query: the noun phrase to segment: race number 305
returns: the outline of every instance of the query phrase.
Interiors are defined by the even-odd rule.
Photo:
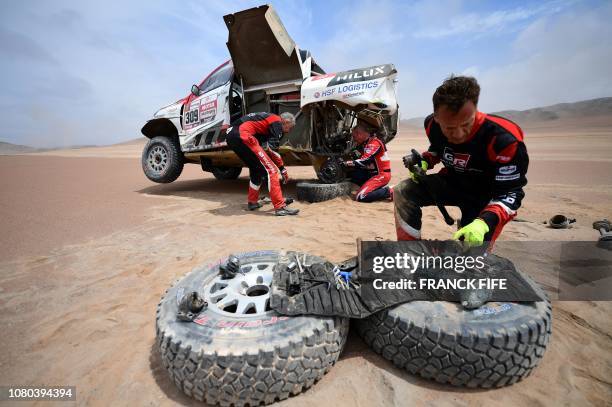
[[[0,401],[34,401],[41,400],[76,401],[76,386],[38,386],[0,386]]]

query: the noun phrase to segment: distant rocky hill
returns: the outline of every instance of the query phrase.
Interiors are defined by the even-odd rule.
[[[8,155],[28,153],[36,152],[41,150],[35,148],[23,145],[19,145],[0,141],[0,155]]]
[[[61,147],[51,148],[37,148],[29,146],[21,145],[5,142],[0,141],[0,155],[11,155],[33,153],[50,151],[59,150],[73,150],[91,147],[98,147],[95,145],[75,145],[59,148]]]
[[[544,107],[535,108],[524,110],[506,110],[492,113],[509,119],[519,124],[528,126],[533,124],[551,122],[562,119],[573,119],[589,117],[612,116],[612,97],[601,98],[570,103],[562,103]],[[401,120],[401,124],[409,126],[419,127],[423,126],[424,117],[418,117],[405,120]]]

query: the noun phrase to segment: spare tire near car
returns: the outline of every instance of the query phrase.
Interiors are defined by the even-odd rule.
[[[337,197],[349,195],[353,184],[348,181],[328,184],[315,181],[311,181],[309,182],[299,182],[296,186],[296,195],[298,200],[313,203],[326,201]]]
[[[551,335],[552,310],[551,303],[535,282],[525,277],[546,300],[532,303],[487,303],[477,309],[465,310],[460,303],[416,301],[385,310],[357,322],[358,333],[372,349],[399,367],[428,379],[457,386],[490,388],[510,385],[528,376],[541,360]]]
[[[348,320],[343,318],[306,316],[286,317],[271,311],[268,305],[269,291],[274,265],[281,261],[291,261],[296,254],[303,263],[323,261],[319,257],[297,253],[283,253],[272,250],[240,254],[241,272],[231,279],[223,279],[219,274],[219,265],[224,259],[209,265],[197,268],[185,276],[166,292],[158,306],[156,322],[157,342],[163,364],[175,384],[187,395],[210,404],[229,406],[268,404],[302,392],[313,385],[335,364],[345,343],[348,331]],[[209,304],[191,323],[177,320],[178,305],[184,295],[196,290]]]

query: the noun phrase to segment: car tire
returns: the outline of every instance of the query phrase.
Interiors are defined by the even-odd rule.
[[[347,181],[338,183],[327,184],[314,181],[312,182],[299,182],[296,186],[296,193],[298,201],[305,201],[313,203],[326,201],[338,197],[350,194],[353,184]]]
[[[163,365],[178,388],[189,396],[212,405],[234,406],[268,404],[302,392],[319,380],[336,362],[346,341],[348,330],[348,318],[301,316],[293,317],[282,316],[269,308],[263,293],[271,281],[273,267],[280,261],[289,262],[297,253],[282,253],[274,251],[240,253],[241,271],[232,279],[223,281],[219,275],[219,266],[225,259],[194,269],[167,291],[158,306],[156,321],[157,343]],[[177,321],[178,303],[184,295],[196,290],[209,303],[192,322]],[[324,260],[314,256],[297,254],[307,264]],[[257,304],[250,308],[245,305],[252,297]]]
[[[360,335],[372,349],[399,367],[428,379],[457,386],[490,388],[510,385],[528,376],[542,358],[551,334],[551,304],[547,297],[545,301],[530,303],[487,303],[476,310],[464,310],[459,303],[418,301],[403,304],[357,321],[357,328]],[[527,277],[543,296],[541,289]]]
[[[170,183],[176,180],[182,172],[184,165],[184,158],[177,140],[162,136],[158,136],[149,140],[144,149],[142,155],[141,162],[143,170],[148,179],[154,182],[161,183]]]
[[[215,178],[219,180],[233,180],[238,179],[242,171],[242,167],[212,167],[211,171]]]

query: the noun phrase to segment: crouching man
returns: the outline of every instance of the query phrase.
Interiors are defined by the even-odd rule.
[[[299,210],[286,207],[293,200],[284,200],[279,180],[281,176],[284,184],[288,183],[289,177],[281,156],[277,151],[283,134],[288,133],[295,125],[295,118],[291,113],[285,112],[279,116],[271,113],[262,112],[260,113],[251,113],[235,121],[227,131],[226,141],[228,145],[249,168],[250,179],[247,200],[248,210],[255,210],[263,206],[259,202],[259,190],[263,180],[267,179],[269,194],[277,216],[297,215]]]
[[[344,162],[343,165],[347,167],[354,167],[354,170],[351,181],[360,186],[360,187],[354,199],[359,202],[370,202],[392,198],[392,191],[387,185],[391,178],[391,170],[390,161],[386,152],[386,145],[379,139],[362,124],[358,124],[352,131],[352,138],[354,143],[362,149],[362,154],[359,159]]]
[[[514,218],[524,196],[523,188],[527,182],[528,155],[521,128],[514,123],[501,117],[482,113],[477,108],[480,88],[475,78],[462,76],[450,76],[433,94],[433,114],[425,118],[424,125],[430,145],[427,151],[422,154],[422,161],[416,154],[403,157],[404,165],[410,169],[415,165],[425,170],[432,168],[441,161],[444,167],[438,174],[421,175],[422,179],[411,171],[411,178],[403,181],[394,188],[395,220],[398,240],[416,240],[421,238],[422,207],[440,204],[460,207],[461,212],[460,229],[454,234],[453,239],[463,240],[472,246],[495,241],[505,224]]]

